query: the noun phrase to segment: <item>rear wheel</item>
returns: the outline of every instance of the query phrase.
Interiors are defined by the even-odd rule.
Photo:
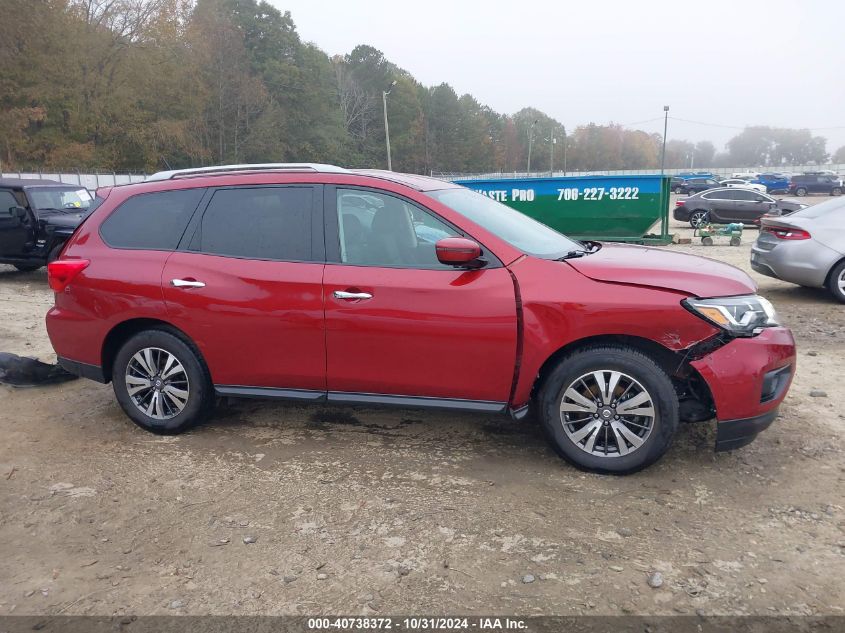
[[[807,195],[807,189],[802,187],[800,187],[795,190],[795,195],[799,197],[803,197]]]
[[[741,242],[741,238],[737,236],[732,236],[730,239],[730,246],[740,246]]]
[[[147,330],[134,335],[118,351],[112,369],[113,388],[118,401],[126,414],[141,428],[157,434],[176,434],[203,420],[210,412],[214,402],[213,388],[208,371],[195,348],[170,332],[162,330]]]
[[[546,380],[538,396],[541,422],[555,449],[561,457],[581,469],[610,474],[626,474],[638,471],[657,461],[667,451],[678,424],[678,400],[670,378],[652,359],[638,351],[625,346],[602,346],[585,349],[562,359]]]
[[[706,246],[711,246],[714,244],[714,240],[710,237],[708,236],[704,236],[706,237],[702,237],[702,244]]]
[[[842,193],[842,189],[839,187],[834,187],[831,192],[833,196],[840,196]]]
[[[689,217],[689,223],[693,229],[698,228],[709,221],[709,215],[707,211],[700,210],[696,210],[691,213]]]
[[[829,277],[828,286],[829,290],[838,301],[845,303],[845,261],[842,261],[832,269]]]

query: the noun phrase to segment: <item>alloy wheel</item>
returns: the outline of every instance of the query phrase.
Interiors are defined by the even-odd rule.
[[[146,415],[157,420],[169,420],[183,411],[189,400],[190,388],[188,376],[183,365],[172,353],[160,348],[148,347],[140,350],[131,357],[125,372],[125,384],[128,395],[137,408]]]
[[[845,297],[845,269],[843,269],[837,278],[836,282],[841,294]]]
[[[560,417],[563,428],[570,441],[582,450],[594,456],[612,458],[627,455],[637,450],[646,442],[654,427],[657,415],[652,397],[642,384],[625,373],[613,370],[597,370],[580,376],[565,389],[560,404]]]
[[[707,214],[703,212],[694,212],[690,217],[690,224],[695,228],[696,228],[703,224]]]

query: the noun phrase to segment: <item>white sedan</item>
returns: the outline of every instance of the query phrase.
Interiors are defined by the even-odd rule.
[[[762,193],[766,193],[767,189],[765,185],[751,182],[749,180],[732,178],[726,180],[720,181],[720,185],[726,187],[747,189],[756,191]]]

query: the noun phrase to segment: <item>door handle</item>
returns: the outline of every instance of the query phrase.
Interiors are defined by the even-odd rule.
[[[200,281],[184,279],[172,279],[170,283],[173,286],[177,288],[200,288],[205,287],[205,283]]]
[[[362,292],[334,291],[333,294],[335,298],[345,300],[365,300],[370,299],[374,296],[370,293]]]

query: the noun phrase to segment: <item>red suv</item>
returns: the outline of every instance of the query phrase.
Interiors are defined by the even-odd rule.
[[[630,473],[655,462],[667,449],[679,422],[718,418],[717,450],[744,446],[772,422],[791,382],[795,361],[794,339],[745,273],[724,263],[654,248],[575,241],[491,199],[454,184],[430,178],[379,171],[351,171],[323,164],[218,167],[159,173],[148,182],[99,190],[94,210],[48,269],[56,303],[46,316],[49,335],[63,368],[113,386],[119,404],[136,424],[155,433],[177,433],[209,417],[216,396],[266,397],[359,405],[391,405],[506,413],[521,419],[532,405],[560,456],[581,468],[610,473]]]

